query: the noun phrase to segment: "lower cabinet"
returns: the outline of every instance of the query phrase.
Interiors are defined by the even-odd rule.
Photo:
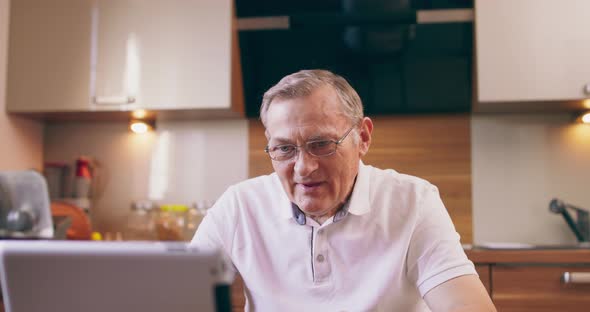
[[[475,267],[480,279],[482,282],[488,293],[491,297],[491,281],[490,283],[491,275],[491,267],[490,265],[482,264],[476,264]]]
[[[491,272],[491,294],[498,311],[517,312],[534,311],[538,312],[551,311],[590,311],[590,273],[590,265],[580,264],[573,265],[551,264],[496,264],[490,266]],[[564,281],[564,274],[571,277],[569,281]]]
[[[465,250],[468,257],[475,265],[480,278],[488,290],[498,311],[503,312],[557,312],[565,312],[590,311],[590,248],[563,248],[563,246],[556,246],[552,248],[517,249],[502,249],[470,248]]]
[[[504,263],[496,258],[493,263],[479,263],[475,261],[475,266],[481,280],[491,297],[498,311],[505,312],[583,312],[590,311],[590,262],[565,264],[555,263]],[[243,311],[245,300],[243,291],[244,287],[242,279],[237,275],[232,288],[232,307],[234,312]],[[530,255],[523,254],[523,261],[530,261]],[[571,276],[569,281],[564,281],[564,274]],[[559,260],[559,255],[555,256]]]

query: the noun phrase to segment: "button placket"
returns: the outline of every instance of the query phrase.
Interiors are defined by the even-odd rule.
[[[326,239],[325,230],[319,229],[315,237],[314,252],[315,282],[320,282],[328,278],[331,272],[331,268],[328,259],[327,241]]]

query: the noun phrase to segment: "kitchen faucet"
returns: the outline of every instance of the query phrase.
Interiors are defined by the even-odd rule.
[[[577,238],[578,242],[590,242],[590,221],[589,214],[588,210],[577,207],[566,203],[561,200],[555,198],[551,200],[549,206],[549,210],[554,213],[562,215],[570,228]],[[571,215],[568,211],[567,208],[574,210],[577,214],[575,222]]]

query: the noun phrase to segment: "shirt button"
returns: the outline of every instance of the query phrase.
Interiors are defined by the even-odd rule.
[[[318,235],[319,235],[323,234],[323,230],[319,229],[321,230],[318,230]]]
[[[322,262],[325,260],[324,256],[321,254],[319,254],[316,258],[317,261],[321,263]]]

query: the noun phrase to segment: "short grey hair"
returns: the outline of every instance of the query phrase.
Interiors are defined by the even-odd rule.
[[[266,115],[272,102],[276,99],[284,100],[305,97],[309,95],[318,88],[327,85],[331,86],[339,98],[342,106],[342,111],[350,120],[354,125],[364,119],[362,102],[358,94],[344,78],[327,70],[316,70],[302,70],[284,77],[264,94],[260,111],[260,119],[266,128]]]

